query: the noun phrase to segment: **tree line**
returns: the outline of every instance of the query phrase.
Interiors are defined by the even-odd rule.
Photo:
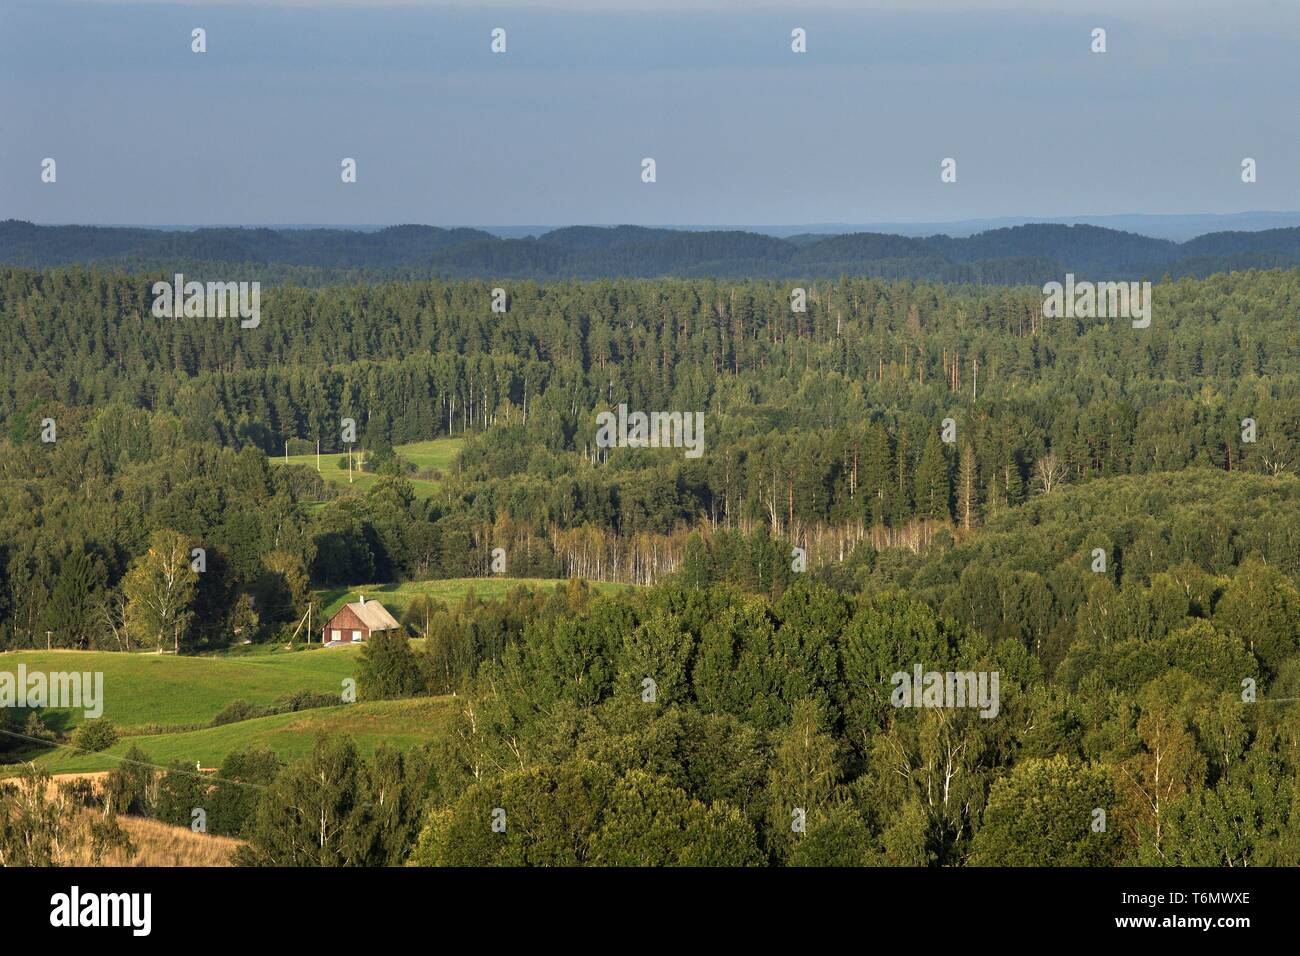
[[[568,227],[520,238],[504,238],[476,229],[405,225],[370,231],[327,229],[209,228],[175,231],[122,227],[48,226],[10,220],[0,222],[0,263],[33,267],[89,263],[137,272],[172,269],[188,273],[254,271],[267,280],[316,285],[345,281],[469,277],[557,281],[605,278],[705,277],[836,278],[845,274],[951,283],[1014,285],[1060,280],[1066,272],[1100,280],[1176,278],[1250,269],[1293,268],[1300,263],[1300,228],[1209,233],[1181,243],[1097,226],[1041,223],[989,230],[970,236],[908,237],[882,233],[808,234],[783,238],[741,230],[680,230],[638,227]]]

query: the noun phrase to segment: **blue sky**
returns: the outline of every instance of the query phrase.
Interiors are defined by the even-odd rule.
[[[7,0],[0,1],[0,216],[47,222],[172,224],[399,223],[506,225],[588,223],[754,224],[954,220],[982,217],[1218,212],[1299,208],[1300,126],[1295,121],[1300,4],[1285,2],[943,0],[809,5],[710,0],[635,5],[589,0],[512,6],[243,0],[213,3]],[[938,165],[945,156],[958,160],[958,182],[941,184]],[[1258,161],[1258,183],[1242,184],[1239,164],[1246,155]],[[808,54],[790,52],[790,29],[807,29]],[[490,30],[508,30],[508,53],[490,53]],[[339,182],[343,157],[358,160],[359,182]],[[1105,27],[1109,52],[1090,53],[1090,30]],[[193,27],[207,29],[208,53],[189,52]],[[58,161],[58,183],[39,182],[43,157]],[[642,184],[639,163],[656,159],[658,182]]]

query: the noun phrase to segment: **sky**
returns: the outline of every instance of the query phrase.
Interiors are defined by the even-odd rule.
[[[880,0],[771,3],[751,0],[515,2],[511,5],[323,0],[146,0],[0,0],[0,217],[47,223],[134,224],[686,224],[707,225],[956,221],[975,218],[1211,213],[1300,209],[1300,124],[1294,119],[1300,78],[1300,4],[1290,0],[1041,0]],[[191,52],[191,30],[206,29],[207,53]],[[341,182],[342,159],[357,160],[357,182]],[[806,30],[807,53],[791,52],[791,30]],[[941,183],[940,163],[955,158],[957,182]],[[506,53],[491,52],[491,31],[506,29]],[[1107,53],[1090,52],[1096,27],[1106,29]],[[1257,182],[1242,183],[1241,162],[1256,160]],[[40,181],[44,158],[56,160],[56,182]],[[645,157],[655,159],[656,182],[641,182]]]

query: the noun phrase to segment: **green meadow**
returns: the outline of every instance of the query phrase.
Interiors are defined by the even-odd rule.
[[[389,701],[366,701],[255,718],[212,727],[206,726],[233,701],[242,699],[253,705],[266,705],[297,691],[341,695],[344,679],[355,678],[362,646],[330,648],[262,644],[238,646],[211,654],[177,657],[169,654],[57,650],[29,650],[0,653],[0,672],[17,674],[21,664],[29,672],[86,672],[103,675],[103,713],[124,735],[104,753],[82,753],[65,746],[28,750],[25,755],[57,774],[110,770],[133,744],[140,747],[152,762],[163,765],[179,761],[213,768],[230,752],[254,747],[267,747],[289,761],[308,754],[319,731],[338,731],[354,737],[360,750],[369,755],[381,742],[403,749],[429,741],[440,733],[454,707],[453,698],[419,698]],[[519,585],[542,591],[566,586],[563,580],[492,577],[362,585],[318,593],[328,616],[360,593],[383,602],[398,617],[417,594],[454,605],[471,591],[485,599],[500,599]],[[47,728],[65,733],[85,721],[84,708],[43,708],[40,714]],[[629,586],[592,582],[592,586],[606,594]],[[0,778],[16,771],[17,764],[0,767]]]
[[[119,727],[191,725],[208,722],[233,700],[242,699],[254,704],[267,704],[298,689],[322,693],[341,693],[343,678],[355,677],[358,648],[332,648],[307,651],[209,656],[185,656],[99,651],[21,651],[0,653],[0,670],[17,674],[18,665],[25,664],[28,672],[86,671],[103,673],[103,716]],[[44,709],[41,716],[51,729],[65,730],[83,722],[83,710]]]
[[[421,472],[434,471],[446,472],[454,467],[463,442],[461,438],[443,438],[395,446],[398,456],[416,466]],[[360,452],[353,452],[351,476],[348,469],[346,453],[323,453],[319,457],[319,472],[326,481],[341,487],[354,489],[359,493],[364,493],[374,486],[378,478],[375,474],[362,472],[359,467]],[[280,465],[301,465],[317,470],[318,460],[315,453],[308,454],[269,457],[270,463]],[[435,479],[410,477],[417,498],[431,498],[437,491],[441,482]]]
[[[566,581],[558,579],[495,577],[461,578],[393,583],[356,584],[345,588],[336,588],[318,591],[317,596],[324,610],[323,615],[327,619],[346,603],[358,601],[358,594],[380,601],[398,620],[412,600],[419,595],[451,605],[460,602],[471,590],[477,597],[487,600],[501,599],[510,591],[522,585],[534,590],[552,590],[566,585]],[[634,586],[624,584],[592,581],[588,583],[601,594],[615,593]]]
[[[113,769],[132,746],[138,746],[154,764],[167,765],[180,761],[192,766],[217,767],[229,753],[252,748],[271,749],[287,762],[308,756],[320,731],[351,735],[361,753],[370,756],[381,743],[402,751],[431,740],[439,733],[454,710],[453,697],[440,697],[366,702],[280,714],[188,732],[125,737],[101,753],[80,753],[67,748],[52,749],[34,760],[55,774],[93,772]]]

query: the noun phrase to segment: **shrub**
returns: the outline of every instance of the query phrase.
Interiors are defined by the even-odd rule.
[[[267,708],[267,713],[285,713],[324,707],[337,706],[342,702],[341,695],[316,692],[303,689],[281,696]]]
[[[57,736],[54,732],[48,729],[39,715],[36,711],[32,711],[28,715],[23,732],[25,736],[45,741],[54,741]]]
[[[75,731],[72,738],[73,746],[85,751],[98,752],[108,749],[118,740],[118,734],[112,723],[105,718],[89,720],[79,726]]]
[[[235,699],[228,704],[210,721],[213,727],[242,721],[260,715],[259,710],[247,701],[242,699]]]
[[[81,777],[63,781],[58,784],[60,791],[66,795],[75,805],[88,808],[96,805],[97,799],[94,783],[91,779]]]

